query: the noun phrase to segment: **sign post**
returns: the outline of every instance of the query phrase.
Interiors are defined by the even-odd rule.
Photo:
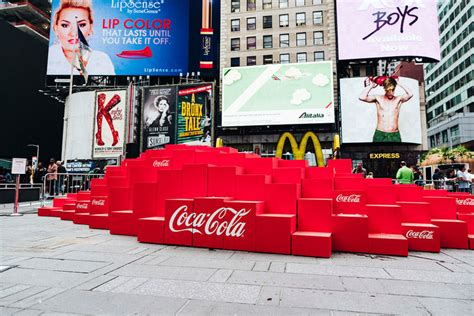
[[[14,208],[13,213],[9,215],[12,216],[23,216],[18,211],[19,190],[20,188],[20,175],[26,173],[26,169],[27,159],[23,158],[13,158],[12,165],[12,174],[16,175],[15,199],[14,204]]]

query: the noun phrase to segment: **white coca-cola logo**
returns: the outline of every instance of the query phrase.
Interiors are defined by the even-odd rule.
[[[169,162],[171,161],[168,160],[157,160],[153,161],[153,167],[167,167],[169,166]]]
[[[425,230],[421,231],[417,231],[409,230],[406,234],[406,238],[423,239],[427,239],[432,240],[434,231]]]
[[[92,200],[91,204],[97,206],[104,206],[105,204],[105,200]]]
[[[175,210],[170,219],[169,224],[169,229],[173,232],[179,232],[188,231],[192,233],[211,235],[215,234],[217,236],[223,235],[233,237],[242,237],[245,231],[246,222],[241,222],[242,218],[250,213],[250,210],[242,209],[238,211],[232,208],[227,207],[223,207],[216,210],[211,214],[202,213],[198,214],[194,212],[189,213],[187,205],[183,205]],[[232,213],[234,217],[229,221],[222,221],[228,212]]]
[[[76,205],[76,209],[87,209],[87,204],[85,203],[79,203]]]
[[[457,198],[459,199],[456,199],[457,205],[470,206],[474,206],[474,200],[473,198],[461,199]]]
[[[339,194],[336,198],[336,202],[353,203],[360,203],[361,194],[355,194],[347,195]]]

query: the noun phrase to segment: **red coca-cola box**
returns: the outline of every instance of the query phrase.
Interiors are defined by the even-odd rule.
[[[302,198],[328,198],[332,199],[334,191],[334,179],[315,179],[304,179],[302,182]]]
[[[367,215],[366,204],[366,191],[344,190],[335,190],[333,194],[333,210],[334,214],[362,214]]]
[[[473,213],[474,213],[474,196],[470,195],[466,195],[468,196],[455,196],[456,202],[456,209],[458,213],[466,214]]]
[[[194,203],[193,199],[167,199],[165,202],[165,212],[164,235],[164,243],[168,244],[192,246],[193,237],[193,223],[196,218],[193,207]]]
[[[207,190],[208,196],[228,196],[233,197],[235,196],[236,176],[243,173],[243,168],[239,167],[231,166],[212,166],[208,168],[208,182],[207,184],[208,188]]]
[[[227,227],[223,235],[224,237],[223,249],[246,251],[255,251],[255,240],[256,218],[256,214],[262,214],[264,211],[264,202],[258,201],[227,201],[223,203],[226,210],[225,222]]]
[[[182,198],[181,189],[182,182],[181,171],[179,170],[164,169],[162,170],[158,170],[158,180],[156,189],[157,205],[157,210],[158,214],[164,214],[165,206],[165,200],[170,199]]]
[[[195,215],[193,223],[193,240],[192,245],[196,247],[203,247],[223,249],[224,235],[228,227],[228,223],[226,220],[227,211],[224,206],[224,202],[229,198],[223,197],[203,197],[194,199],[194,211]]]

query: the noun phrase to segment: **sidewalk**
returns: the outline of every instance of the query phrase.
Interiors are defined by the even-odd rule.
[[[37,315],[44,313],[93,314],[196,314],[200,315],[241,314],[314,314],[343,315],[355,313],[472,315],[474,294],[473,278],[474,266],[474,252],[467,250],[442,250],[440,254],[412,253],[407,258],[336,253],[330,260],[303,257],[145,244],[139,244],[134,237],[110,235],[108,231],[96,230],[69,222],[28,214],[21,217],[0,216],[0,315],[20,314]]]

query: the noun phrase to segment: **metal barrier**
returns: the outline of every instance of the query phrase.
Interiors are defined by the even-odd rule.
[[[103,178],[104,174],[75,173],[47,173],[44,177],[42,188],[41,201],[41,205],[44,206],[45,201],[48,199],[52,199],[56,197],[68,195],[66,194],[70,193],[77,193],[77,192],[90,189],[90,185],[91,179],[98,178]]]
[[[414,184],[418,185],[427,189],[441,189],[446,190],[450,192],[464,192],[473,193],[473,183],[467,183],[469,184],[468,188],[460,188],[460,181],[453,179],[431,180],[426,180],[420,179],[414,181]],[[393,184],[399,183],[398,179],[391,179]]]

